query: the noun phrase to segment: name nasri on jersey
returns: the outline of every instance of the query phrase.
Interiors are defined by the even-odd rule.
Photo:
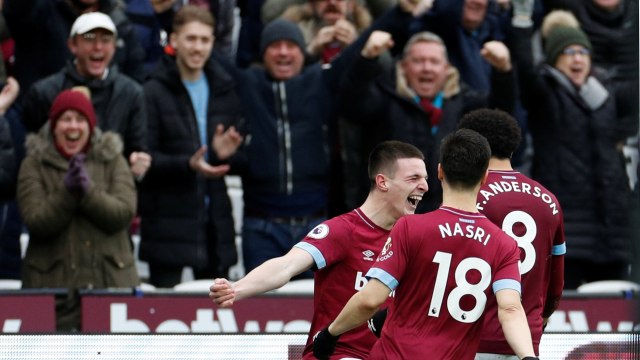
[[[477,209],[480,211],[484,210],[483,205],[485,205],[489,202],[491,198],[501,193],[512,192],[524,193],[540,199],[545,203],[549,205],[553,215],[558,214],[558,207],[552,196],[544,191],[539,186],[531,186],[531,184],[515,181],[498,181],[487,184],[487,188],[479,190],[479,194],[484,200],[477,202]]]
[[[447,223],[440,224],[438,225],[442,238],[462,236],[470,239],[475,240],[482,244],[486,246],[491,236],[481,227],[470,224],[461,225],[459,222],[454,222],[453,225],[447,222]],[[465,218],[460,220],[466,220]]]

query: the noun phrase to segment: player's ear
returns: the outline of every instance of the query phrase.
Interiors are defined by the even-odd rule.
[[[444,179],[444,174],[440,163],[438,163],[437,174],[438,179],[441,181],[445,180]]]
[[[487,169],[481,180],[480,185],[484,185],[486,183],[488,176],[488,169]]]
[[[389,189],[388,188],[386,181],[386,177],[382,174],[377,174],[375,178],[377,188],[382,191],[386,191],[385,192]]]

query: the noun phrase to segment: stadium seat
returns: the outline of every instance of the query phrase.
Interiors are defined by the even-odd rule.
[[[314,291],[314,279],[301,279],[291,281],[282,287],[274,290],[270,293],[280,294],[303,295],[313,295]]]
[[[213,279],[203,279],[199,280],[195,280],[183,282],[178,284],[173,287],[174,290],[178,292],[188,292],[209,293],[209,288],[213,283]]]
[[[142,282],[139,287],[143,292],[152,292],[156,290],[156,287],[153,285],[148,283]]]
[[[578,293],[609,293],[632,292],[640,292],[640,284],[635,283],[635,282],[619,280],[605,280],[601,281],[597,281],[581,285],[576,289]]]
[[[21,289],[22,285],[20,280],[12,279],[0,279],[0,290],[17,290]]]

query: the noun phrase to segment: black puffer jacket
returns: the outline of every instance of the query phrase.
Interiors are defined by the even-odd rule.
[[[555,194],[563,207],[568,258],[588,260],[594,262],[627,261],[630,240],[628,232],[628,218],[630,191],[621,145],[627,137],[632,136],[638,131],[638,119],[631,114],[624,113],[623,109],[630,108],[627,104],[638,99],[637,89],[630,88],[618,94],[611,87],[606,87],[609,95],[602,105],[594,109],[579,96],[575,90],[561,84],[562,75],[554,74],[554,70],[548,64],[536,69],[533,65],[531,46],[531,29],[514,29],[515,44],[514,57],[518,63],[523,102],[529,112],[529,127],[532,135],[535,155],[531,175]]]
[[[8,123],[4,116],[0,116],[0,194],[0,201],[5,201],[9,199],[13,196],[15,183],[16,171],[16,162],[13,144]]]
[[[241,70],[228,63],[222,63],[237,81],[240,95],[246,108],[248,128],[251,134],[246,140],[241,152],[245,157],[234,170],[242,176],[245,213],[258,213],[276,216],[306,216],[326,210],[326,195],[330,178],[330,151],[335,139],[330,137],[335,125],[338,90],[343,73],[356,56],[374,29],[390,32],[397,38],[406,38],[411,15],[395,7],[382,16],[353,43],[346,48],[333,60],[327,69],[317,63],[303,68],[301,73],[285,81],[277,81],[270,77],[265,69],[259,68]]]
[[[67,46],[67,42],[72,24],[80,14],[67,0],[35,0],[31,1],[15,0],[6,0],[4,4],[3,11],[11,34],[15,41],[15,75],[22,88],[26,90],[36,81],[59,71],[72,56]],[[134,27],[124,13],[117,0],[98,0],[100,11],[110,16],[116,26],[118,33],[118,40],[116,44],[116,51],[113,61],[122,72],[141,82],[144,73],[143,68],[145,53],[136,36]]]
[[[163,264],[203,268],[213,265],[221,276],[226,276],[227,269],[237,262],[234,226],[230,203],[224,179],[205,179],[189,167],[189,158],[203,145],[200,141],[195,113],[188,93],[181,80],[174,57],[165,56],[144,86],[149,118],[149,148],[153,161],[149,171],[145,177],[140,191],[141,239],[140,257],[144,260]],[[207,138],[211,139],[218,124],[224,124],[225,128],[232,125],[239,127],[242,120],[242,110],[233,80],[217,63],[209,61],[205,68],[210,93],[208,105],[207,128]],[[215,235],[207,237],[205,231],[205,221],[213,226]],[[209,162],[213,164],[219,163],[214,152],[208,151]],[[204,201],[210,201],[207,213]]]
[[[36,132],[47,120],[50,107],[59,92],[77,86],[87,86],[91,93],[91,99],[95,109],[99,127],[105,130],[109,130],[117,133],[121,136],[124,143],[124,154],[127,159],[132,151],[145,151],[146,144],[147,119],[143,95],[142,86],[137,83],[127,76],[120,73],[116,67],[110,67],[108,76],[104,79],[98,80],[86,79],[78,73],[71,61],[64,68],[57,73],[35,83],[24,98],[23,124],[28,132]]]

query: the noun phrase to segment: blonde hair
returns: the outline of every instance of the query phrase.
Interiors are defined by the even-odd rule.
[[[81,93],[85,95],[90,101],[91,99],[91,90],[86,86],[75,86],[71,88],[72,91],[76,91]]]
[[[431,43],[441,44],[444,50],[444,55],[447,62],[449,62],[447,50],[446,46],[444,42],[441,37],[436,34],[432,32],[427,31],[423,31],[415,34],[410,38],[403,49],[402,58],[405,58],[408,53],[410,48],[415,44],[420,42]]]

